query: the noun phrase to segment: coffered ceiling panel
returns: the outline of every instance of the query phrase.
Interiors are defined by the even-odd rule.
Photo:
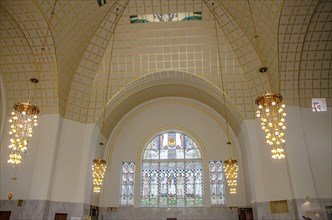
[[[132,83],[147,76],[157,76],[156,72],[160,73],[172,71],[182,72],[206,80],[224,93],[243,118],[253,118],[255,98],[266,91],[281,92],[287,104],[310,108],[310,99],[320,97],[327,98],[328,107],[332,105],[331,59],[331,0],[294,0],[290,1],[254,0],[233,1],[228,0],[110,0],[100,8],[95,0],[56,1],[53,19],[51,13],[55,0],[1,0],[0,5],[0,72],[4,81],[6,101],[9,113],[14,103],[28,100],[31,94],[33,104],[39,105],[42,114],[58,113],[66,118],[85,123],[95,122],[109,103]],[[138,15],[176,13],[180,12],[202,12],[202,20],[132,24],[129,16]],[[28,80],[33,77],[39,78],[40,82],[37,86],[33,95],[34,87]],[[267,66],[269,70],[263,74],[257,70],[262,66]],[[47,32],[45,51],[41,50]],[[49,24],[51,29],[47,34]]]

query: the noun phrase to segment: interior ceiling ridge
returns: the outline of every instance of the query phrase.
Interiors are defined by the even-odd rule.
[[[92,90],[94,89],[93,85],[98,72],[99,67],[101,63],[106,50],[116,29],[116,27],[122,15],[128,4],[129,0],[126,0],[125,4],[119,4],[120,0],[116,0],[105,15],[103,19],[100,23],[87,48],[91,47],[91,49],[87,49],[84,54],[76,71],[73,78],[73,82],[71,85],[70,93],[66,103],[67,103],[65,111],[65,117],[72,118],[73,111],[71,111],[73,106],[78,105],[80,101],[75,98],[81,89],[77,86],[84,87],[85,95],[89,96],[88,104],[88,109],[91,104],[91,98]],[[85,65],[85,64],[93,50],[98,50],[99,54],[95,57],[95,61],[96,65],[88,68]],[[80,80],[83,74],[91,80],[87,81],[86,85],[81,85]],[[78,121],[82,122],[86,122],[89,120],[85,117],[79,117]],[[105,36],[99,36],[99,33],[106,33]],[[84,72],[79,72],[81,66]],[[87,116],[89,113],[89,109],[87,111]],[[95,42],[100,41],[99,44]]]
[[[206,6],[213,15],[216,20],[218,25],[220,29],[224,34],[226,38],[227,42],[230,46],[231,47],[234,54],[241,66],[242,66],[241,69],[244,67],[243,63],[244,63],[243,59],[239,55],[241,48],[238,49],[240,50],[235,49],[233,44],[230,40],[228,36],[229,34],[225,29],[221,23],[220,19],[218,19],[218,16],[221,17],[223,16],[218,15],[214,7],[215,6],[210,6],[209,2],[214,3],[214,1],[207,0],[203,0]],[[246,75],[249,75],[249,79],[250,77],[250,71],[248,71],[242,72],[242,69],[241,71],[241,76],[244,81],[244,84],[246,84],[251,98],[252,100],[256,99],[252,95],[251,89],[253,89],[247,85],[248,79]],[[224,14],[225,14],[225,16],[233,18],[231,14],[224,6],[220,1],[216,1],[219,2],[219,7]],[[250,42],[248,38],[245,34],[244,34],[242,29],[241,28],[237,22],[236,25],[233,24],[233,28],[236,29],[236,26],[246,38],[249,44]],[[254,50],[254,47],[251,48]]]

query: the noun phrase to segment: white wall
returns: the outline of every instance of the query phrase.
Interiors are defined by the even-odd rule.
[[[38,122],[38,126],[33,128],[33,136],[30,140],[27,152],[21,163],[17,168],[13,167],[7,163],[10,151],[8,147],[9,141],[9,137],[8,133],[9,129],[9,124],[7,123],[4,138],[1,143],[2,152],[1,157],[1,199],[7,199],[7,195],[10,190],[14,193],[14,199],[38,199],[42,200],[49,199],[49,186],[52,181],[53,174],[52,169],[55,158],[55,154],[57,147],[57,139],[58,129],[61,125],[62,119],[59,115],[44,115],[39,117]],[[17,180],[14,182],[10,180],[16,173]]]
[[[54,201],[73,202],[78,203],[90,203],[90,195],[92,184],[91,169],[92,161],[95,157],[94,153],[98,143],[97,142],[98,132],[93,124],[85,124],[64,119],[60,137],[59,148],[56,158],[56,164],[54,176],[54,180],[52,190],[51,200]]]
[[[224,160],[229,158],[228,149],[226,145],[227,141],[226,135],[221,122],[222,119],[206,106],[189,99],[173,98],[164,98],[145,103],[128,113],[113,132],[109,141],[113,150],[110,155],[111,165],[110,172],[106,174],[101,201],[101,206],[106,207],[115,207],[119,206],[120,189],[120,179],[121,165],[122,161],[136,161],[137,167],[136,171],[135,206],[140,207],[140,166],[139,161],[141,157],[141,152],[148,142],[152,138],[160,132],[173,129],[181,131],[192,137],[203,150],[203,156],[206,150],[206,158],[203,157],[204,172],[204,183],[205,203],[206,207],[210,205],[207,164],[209,160]],[[244,205],[244,191],[242,176],[240,173],[239,182],[238,193],[234,196],[227,195],[227,206]],[[241,166],[242,159],[239,159],[240,163],[240,170],[243,170]],[[232,140],[237,145],[237,139]]]
[[[332,178],[331,167],[332,156],[331,147],[331,136],[332,132],[331,125],[331,110],[327,112],[312,113],[310,109],[301,109],[297,107],[287,107],[286,125],[287,127],[285,134],[286,140],[286,147],[285,145],[286,156],[285,160],[278,161],[271,159],[270,147],[265,142],[264,131],[260,129],[259,119],[249,120],[244,120],[241,126],[241,131],[239,135],[239,141],[245,148],[249,178],[250,182],[251,199],[257,202],[271,201],[275,200],[304,198],[309,195],[312,198],[332,198],[331,193]]]
[[[1,169],[1,199],[7,199],[7,194],[10,190],[14,192],[14,199],[33,200],[45,200],[82,203],[90,203],[92,184],[91,170],[92,160],[96,157],[95,152],[98,145],[97,138],[99,131],[94,124],[84,124],[65,119],[58,115],[43,115],[39,117],[38,126],[33,129],[34,134],[30,141],[26,156],[22,159],[22,164],[15,168],[11,167],[7,162],[10,151],[8,147],[9,141],[9,134],[2,140]],[[17,179],[14,185],[10,178],[16,173]],[[9,125],[6,125],[6,133],[8,134]]]
[[[301,109],[301,116],[303,122],[304,132],[304,138],[306,142],[306,146],[308,151],[312,173],[317,192],[319,198],[332,198],[332,143],[332,111],[330,107],[327,112],[312,112],[311,109]]]
[[[264,133],[260,128],[258,119],[246,120],[241,125],[242,130],[238,136],[239,144],[232,133],[233,142],[242,148],[244,159],[237,148],[240,167],[238,194],[234,197],[227,196],[227,205],[246,205],[251,199],[260,202],[283,199],[303,198],[308,197],[331,198],[331,187],[332,183],[331,164],[332,159],[331,144],[331,111],[314,113],[309,109],[302,109],[295,107],[287,107],[286,129],[286,159],[279,162],[272,159],[269,147],[265,143]],[[8,191],[14,191],[14,199],[44,200],[98,204],[98,196],[92,193],[91,166],[97,147],[99,130],[94,124],[84,124],[65,119],[58,115],[44,115],[39,118],[39,126],[34,129],[34,133],[27,153],[16,172],[17,179],[16,184],[12,184],[10,179],[16,171],[7,163],[9,152],[8,146],[9,142],[8,123],[1,145],[1,199],[6,200]],[[223,129],[223,119],[206,106],[191,100],[176,98],[170,99],[153,100],[138,107],[129,113],[121,122],[113,132],[107,143],[114,148],[108,159],[110,169],[106,175],[100,204],[105,207],[118,206],[120,185],[121,161],[139,161],[141,148],[155,135],[161,130],[176,129],[188,133],[207,152],[204,161],[205,170],[208,160],[227,159],[226,135]],[[135,206],[139,206],[140,188],[140,172],[137,171],[136,194]],[[208,179],[205,174],[204,192],[209,196]],[[250,198],[246,198],[245,184],[248,190]],[[207,195],[205,202],[209,206],[209,199]],[[243,177],[245,172],[248,176],[247,180]]]
[[[291,199],[292,197],[291,189],[285,160],[277,161],[271,158],[270,148],[265,141],[264,131],[260,129],[259,119],[253,120],[244,120],[241,126],[241,140],[240,138],[241,145],[245,146],[247,154],[247,163],[248,171],[250,178],[251,193],[252,198],[251,199],[257,202],[286,199]]]

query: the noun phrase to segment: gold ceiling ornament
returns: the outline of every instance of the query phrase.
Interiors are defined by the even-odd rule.
[[[9,158],[7,162],[10,164],[17,165],[21,163],[22,157],[26,154],[28,147],[29,140],[32,136],[33,132],[33,127],[38,125],[37,115],[40,111],[38,107],[32,104],[28,101],[27,103],[17,103],[14,105],[14,109],[11,113],[11,116],[9,120],[10,125],[10,129],[9,133],[10,137],[10,142],[9,146],[10,152]],[[34,78],[30,80],[33,83],[38,83],[37,79]]]
[[[272,147],[271,151],[273,159],[281,159],[285,158],[283,146],[285,142],[284,133],[285,128],[286,130],[285,122],[285,118],[286,114],[284,110],[285,106],[282,102],[283,98],[280,94],[267,92],[265,94],[260,96],[256,98],[255,102],[258,107],[256,113],[256,117],[260,118],[261,122],[261,128],[265,131],[266,135],[266,142]]]
[[[229,126],[228,119],[228,115],[226,105],[225,89],[222,71],[221,61],[220,50],[218,33],[217,26],[217,21],[216,14],[214,8],[214,3],[212,3],[212,13],[214,17],[215,29],[217,48],[217,52],[219,69],[220,73],[221,87],[223,94],[224,109],[225,115],[226,128],[227,140],[228,138],[227,144],[229,151],[229,159],[224,161],[223,163],[223,167],[227,181],[227,183],[229,190],[230,194],[236,194],[237,184],[238,170],[239,170],[238,166],[238,162],[236,158],[236,150],[234,146],[230,140]],[[224,63],[225,67],[225,71],[227,71],[227,50],[225,50],[225,58]],[[234,70],[234,56],[233,58],[233,72]],[[226,45],[226,41],[225,39],[225,43]]]
[[[106,165],[106,161],[102,159],[94,159],[93,162],[92,166],[93,176],[93,188],[94,192],[99,193],[101,190],[102,183],[103,181],[107,166]]]

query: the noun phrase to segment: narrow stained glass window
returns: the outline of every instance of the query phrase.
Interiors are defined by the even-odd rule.
[[[120,205],[123,206],[133,206],[134,204],[134,190],[135,170],[135,163],[133,162],[123,162],[122,165],[121,182],[121,186]]]
[[[224,184],[223,177],[222,161],[210,161],[209,164],[210,187],[211,201],[211,205],[220,205],[225,204]]]
[[[190,207],[203,206],[203,180],[201,154],[195,142],[189,137],[182,133],[174,132],[167,132],[154,137],[147,146],[143,154],[142,167],[141,194],[141,207]]]

